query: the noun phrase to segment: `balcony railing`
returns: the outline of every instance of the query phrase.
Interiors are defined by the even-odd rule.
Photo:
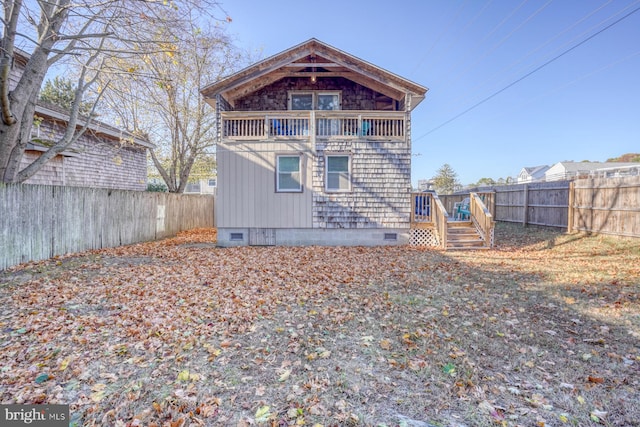
[[[405,112],[347,111],[279,111],[243,112],[222,112],[222,139],[244,140],[286,138],[293,139],[317,139],[338,137],[355,138],[370,138],[404,140],[405,136]]]

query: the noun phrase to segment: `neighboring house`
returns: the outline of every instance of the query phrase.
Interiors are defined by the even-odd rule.
[[[147,149],[152,148],[152,144],[127,132],[92,119],[86,131],[79,140],[66,150],[47,162],[35,175],[24,183],[133,190],[146,191],[147,165]],[[34,124],[30,140],[22,158],[21,169],[30,164],[63,135],[67,128],[69,115],[65,110],[57,106],[38,102],[35,109]],[[26,53],[16,52],[10,76],[11,88],[15,87],[28,58]],[[87,118],[79,118],[77,125],[78,129],[85,125]]]
[[[409,243],[411,204],[411,111],[425,98],[426,88],[315,39],[311,39],[204,88],[202,94],[216,111],[218,123],[217,148],[217,182],[216,217],[219,245],[372,245]]]
[[[606,162],[558,162],[549,168],[545,173],[545,181],[551,181],[566,180],[578,177],[583,177],[591,175],[597,175],[601,171],[606,171],[610,176],[614,174],[615,171],[622,171],[640,166],[640,163]]]
[[[201,178],[196,182],[188,183],[185,189],[184,194],[215,194],[217,186],[217,176],[212,176],[208,178]]]
[[[542,166],[528,167],[524,167],[518,175],[517,180],[518,184],[522,183],[526,183],[544,181],[545,177],[545,173],[550,167],[546,165],[540,165]]]
[[[418,180],[418,191],[422,191],[421,192],[433,190],[434,186],[433,180],[429,180],[423,179],[422,180]]]

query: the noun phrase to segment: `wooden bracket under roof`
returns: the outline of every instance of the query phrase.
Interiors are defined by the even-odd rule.
[[[410,94],[412,98],[411,109],[415,108],[424,98],[428,89],[347,53],[314,39],[305,42],[250,66],[224,79],[205,87],[200,91],[210,104],[214,105],[213,99],[219,94],[233,107],[235,100],[240,98],[287,77],[312,77],[318,78],[331,77],[341,77],[366,87],[397,101],[404,100],[406,95]]]

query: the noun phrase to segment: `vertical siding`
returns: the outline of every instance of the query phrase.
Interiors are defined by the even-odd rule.
[[[289,144],[262,141],[254,143],[234,143],[232,150],[224,144],[219,144],[217,152],[219,188],[218,186],[216,220],[217,226],[221,228],[246,227],[281,228],[312,228],[312,198],[310,149],[308,145],[293,142]],[[303,193],[276,193],[275,188],[275,175],[276,155],[279,154],[304,152],[301,168],[307,166],[303,171]]]

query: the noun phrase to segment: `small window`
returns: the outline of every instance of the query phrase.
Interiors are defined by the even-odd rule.
[[[300,162],[300,156],[286,156],[282,155],[277,157],[277,164],[276,191],[281,192],[302,192],[302,186]]]
[[[325,92],[317,91],[289,91],[289,110],[341,110],[341,91],[329,91]]]
[[[384,240],[387,241],[396,241],[398,240],[398,236],[397,233],[384,233]]]
[[[242,241],[244,240],[243,233],[236,233],[232,232],[231,234],[230,232],[230,240],[233,241]]]
[[[297,93],[295,94],[291,94],[291,101],[290,110],[313,110],[313,93]]]
[[[349,191],[351,187],[350,184],[350,158],[346,155],[328,155],[326,158],[326,191]]]
[[[208,182],[208,186],[212,187],[216,187],[217,185],[217,179],[209,179]]]

